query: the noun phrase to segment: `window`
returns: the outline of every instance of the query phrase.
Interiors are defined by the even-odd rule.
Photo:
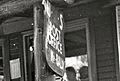
[[[84,80],[88,80],[88,60],[87,55],[88,57],[87,52],[87,48],[86,33],[86,29],[84,28],[82,29],[66,33],[65,34],[65,47],[66,59],[65,58],[66,65],[66,72],[64,78],[65,81],[69,80],[68,79],[70,80],[71,78],[71,81],[75,79],[77,80],[75,81],[79,80],[84,81]],[[76,73],[72,75],[72,72],[75,72]],[[72,68],[75,70],[75,71],[72,70]],[[75,77],[72,77],[73,76]]]

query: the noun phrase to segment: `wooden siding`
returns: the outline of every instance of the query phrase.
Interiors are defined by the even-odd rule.
[[[33,24],[32,26],[33,22],[33,19],[32,18],[22,17],[14,17],[12,18],[7,20],[3,22],[0,26],[0,30],[3,30],[1,31],[0,31],[1,33],[0,34],[4,34],[2,33],[6,34],[9,34],[17,32],[19,32],[27,30],[33,29]]]
[[[13,33],[15,34],[11,34],[7,36],[5,36],[5,39],[6,41],[4,45],[5,45],[5,53],[6,51],[8,52],[4,54],[6,55],[5,59],[6,59],[6,64],[7,63],[9,64],[6,65],[6,69],[10,68],[10,60],[14,60],[19,58],[20,59],[20,63],[21,77],[16,79],[10,79],[11,74],[10,73],[10,69],[5,71],[6,75],[9,75],[7,76],[6,76],[6,80],[11,81],[24,81],[24,80],[23,76],[24,78],[23,70],[23,57],[22,42],[22,35],[19,33]],[[6,57],[7,58],[8,58],[7,60]]]
[[[107,14],[107,15],[100,16],[95,18],[94,20],[95,30],[95,45],[96,57],[97,75],[98,81],[117,81],[116,72],[116,65],[114,48],[113,44],[114,45],[112,25],[112,15],[108,14],[110,15]]]

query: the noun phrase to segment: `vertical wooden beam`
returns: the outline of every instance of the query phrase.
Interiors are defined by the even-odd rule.
[[[44,18],[43,7],[41,3],[38,3],[34,5],[34,52],[35,66],[35,81],[42,81],[41,78],[41,65],[42,51],[42,39],[43,39],[42,35],[42,31],[44,24],[43,25],[44,21]]]
[[[10,81],[10,70],[9,57],[9,45],[8,47],[9,43],[7,35],[4,40],[3,51],[3,55],[4,59],[3,62],[4,66],[3,64],[4,70],[4,77],[5,79],[3,80],[8,81]]]
[[[113,22],[113,37],[114,47],[115,57],[116,69],[117,81],[120,81],[120,35],[119,22],[119,13],[118,9],[119,11],[119,6],[115,6],[113,10],[113,14],[112,12],[113,18],[112,16]],[[116,50],[116,48],[117,48],[117,49]]]
[[[43,34],[44,20],[44,16],[43,9],[44,9],[42,4],[37,3],[37,4],[34,5],[34,52],[35,66],[35,81],[55,81],[54,75],[53,74],[49,74],[49,75],[43,78],[42,73],[41,69],[42,70],[43,70],[42,67],[42,61],[43,63],[42,58],[43,58],[42,55],[43,57],[42,53],[43,55],[42,49],[43,51]]]
[[[89,24],[86,29],[86,33],[87,37],[86,35],[87,39],[87,48],[88,58],[88,62],[89,66],[88,64],[89,68],[89,81],[97,81],[97,77],[96,68],[96,58],[95,45],[95,32],[93,22],[93,18],[90,18],[89,20]]]

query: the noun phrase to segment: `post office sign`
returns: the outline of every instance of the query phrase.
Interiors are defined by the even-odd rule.
[[[64,45],[64,30],[63,17],[62,13],[61,13],[53,6],[52,6],[48,0],[44,0],[43,4],[44,4],[45,9],[44,14],[44,35],[45,47],[44,45],[45,49],[45,53],[47,61],[48,64],[53,71],[58,74],[62,76],[63,76],[64,72],[65,64],[65,60]]]

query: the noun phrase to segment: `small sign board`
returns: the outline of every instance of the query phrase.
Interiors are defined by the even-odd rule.
[[[62,13],[61,13],[53,6],[52,6],[48,0],[44,0],[43,4],[44,4],[45,9],[44,14],[44,36],[45,44],[44,48],[45,46],[45,51],[47,62],[51,69],[56,73],[62,76],[63,76],[65,68],[65,60],[64,45],[64,34],[63,25],[64,27],[63,22],[63,17]]]
[[[10,60],[10,67],[11,79],[16,79],[21,77],[20,64],[20,59],[18,58],[19,59]]]

